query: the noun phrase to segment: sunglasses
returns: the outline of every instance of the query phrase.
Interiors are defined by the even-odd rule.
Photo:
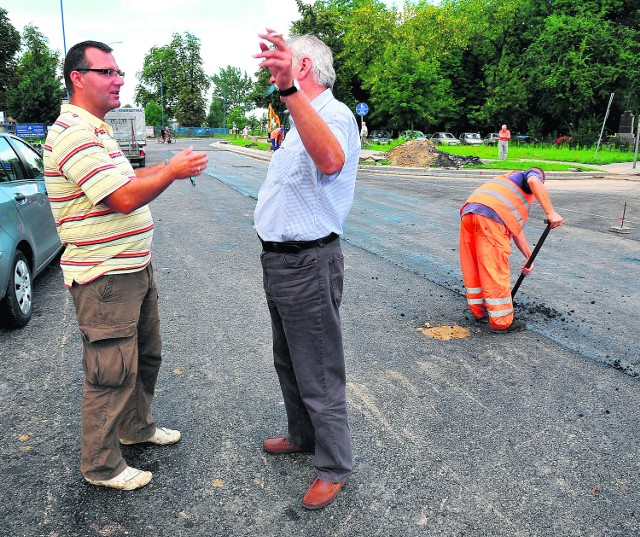
[[[110,78],[115,78],[117,74],[122,78],[124,78],[125,74],[123,71],[119,70],[103,68],[82,68],[76,70],[79,72],[87,72],[87,71],[100,73],[100,74],[108,76]]]

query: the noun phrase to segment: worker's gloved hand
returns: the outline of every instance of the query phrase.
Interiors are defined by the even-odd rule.
[[[526,262],[522,264],[521,268],[524,275],[528,275],[532,273],[534,269],[534,264],[533,264],[528,268],[526,268]]]

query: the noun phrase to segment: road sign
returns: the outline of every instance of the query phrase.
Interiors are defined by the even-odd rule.
[[[23,124],[18,123],[16,126],[16,135],[21,138],[45,138],[45,128],[44,124],[29,123]]]
[[[367,114],[369,109],[367,104],[365,103],[358,103],[356,107],[356,113],[361,116],[363,116]]]

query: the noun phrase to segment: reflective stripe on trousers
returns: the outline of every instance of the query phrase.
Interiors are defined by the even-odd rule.
[[[470,309],[476,318],[489,316],[491,326],[497,328],[507,328],[513,321],[513,307],[511,298],[509,257],[511,250],[510,236],[505,226],[481,215],[470,213],[462,216],[460,232],[460,258],[467,301]]]

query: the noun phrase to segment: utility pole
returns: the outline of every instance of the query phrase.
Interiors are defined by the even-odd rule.
[[[161,127],[164,128],[164,106],[163,87],[162,78],[160,78],[160,82],[161,102]]]
[[[599,149],[603,134],[607,118],[608,118],[610,107],[614,97],[614,93],[611,93],[609,103],[606,112],[601,131],[598,141],[594,157],[594,161],[597,156],[598,151]]]

